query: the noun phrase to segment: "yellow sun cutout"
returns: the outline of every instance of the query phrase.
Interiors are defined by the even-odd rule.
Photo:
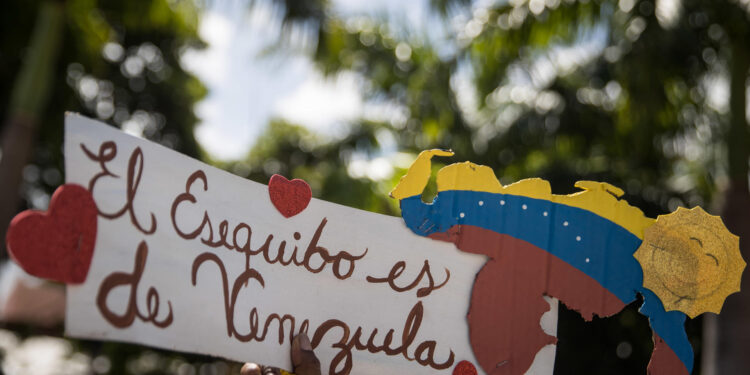
[[[659,216],[654,224],[645,229],[643,242],[634,255],[642,267],[644,274],[643,285],[655,293],[662,301],[666,311],[675,310],[682,311],[692,318],[704,312],[719,313],[727,296],[740,290],[741,275],[746,265],[740,254],[739,245],[739,237],[729,232],[719,217],[710,215],[699,207],[687,210],[681,207],[671,214]]]

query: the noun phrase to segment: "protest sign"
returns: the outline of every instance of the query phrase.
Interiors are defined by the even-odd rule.
[[[307,330],[326,373],[450,373],[459,361],[475,362],[469,339],[466,318],[474,278],[487,258],[458,251],[453,245],[413,235],[401,219],[359,210],[312,198],[302,211],[288,218],[274,206],[266,185],[242,179],[145,140],[138,139],[81,116],[68,115],[65,135],[66,181],[86,187],[92,193],[99,211],[96,247],[85,283],[68,286],[66,332],[70,336],[136,342],[163,348],[201,353],[289,368],[289,339],[301,329]],[[539,353],[538,371],[550,373],[554,362],[554,345]],[[550,299],[551,311],[542,321],[548,333],[555,335],[557,303]]]
[[[739,238],[728,231],[721,220],[697,207],[650,219],[622,198],[624,191],[604,182],[578,181],[579,192],[569,195],[553,195],[548,182],[534,177],[504,187],[489,167],[466,162],[446,166],[437,173],[437,195],[430,204],[421,197],[431,175],[431,158],[453,156],[449,150],[422,151],[390,195],[400,202],[402,218],[380,215],[315,199],[309,186],[301,180],[274,175],[267,186],[238,177],[84,117],[71,114],[66,117],[65,145],[66,183],[54,193],[47,212],[25,211],[13,219],[6,238],[10,255],[29,273],[68,284],[66,334],[76,337],[122,341],[290,368],[289,346],[295,334],[306,331],[326,373],[552,374],[554,368],[558,299],[587,319],[615,315],[640,294],[645,302],[639,311],[649,318],[655,347],[648,371],[654,374],[689,374],[693,367],[693,352],[684,328],[685,319],[709,311],[719,313],[726,297],[738,291],[745,263],[739,252]]]

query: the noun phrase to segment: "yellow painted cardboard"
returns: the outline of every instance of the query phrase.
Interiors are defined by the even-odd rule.
[[[682,311],[692,318],[704,312],[719,313],[727,296],[740,290],[741,275],[746,265],[739,252],[739,237],[728,232],[720,217],[707,214],[701,207],[687,209],[680,207],[676,212],[659,216],[654,224],[646,229],[643,243],[634,255],[641,265],[644,273],[644,286],[654,292],[662,301],[666,310],[677,310]]]

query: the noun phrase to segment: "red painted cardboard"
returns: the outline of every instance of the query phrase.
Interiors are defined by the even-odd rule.
[[[492,374],[523,374],[530,366],[539,350],[546,345],[555,343],[556,339],[542,330],[539,325],[540,318],[551,308],[539,295],[553,296],[565,302],[568,307],[577,311],[589,322],[594,315],[609,316],[621,311],[625,305],[605,289],[598,293],[580,293],[581,290],[590,290],[597,281],[580,272],[576,272],[560,259],[527,242],[471,225],[463,225],[454,228],[447,233],[433,234],[431,238],[451,242],[464,252],[487,255],[489,259],[477,276],[472,292],[470,309],[467,318],[469,324],[472,347],[480,365]],[[526,280],[517,284],[516,280]]]
[[[471,362],[465,360],[460,362],[456,365],[456,366],[453,371],[453,375],[478,375],[478,373],[475,367]]]
[[[309,185],[304,180],[298,179],[289,180],[279,174],[274,174],[269,181],[268,188],[271,201],[276,208],[283,216],[288,218],[296,215],[303,211],[308,205],[312,197],[312,193]]]
[[[671,374],[681,374],[674,370],[683,367],[681,361],[670,348],[664,340],[655,333],[653,333],[654,353],[648,365],[647,371],[648,375]]]
[[[81,186],[73,184],[66,184],[59,187],[53,195],[47,212],[31,210],[24,211],[13,218],[7,233],[6,246],[10,255],[27,273],[38,277],[71,284],[83,283],[86,279],[94,250],[97,228],[97,207],[90,192]]]

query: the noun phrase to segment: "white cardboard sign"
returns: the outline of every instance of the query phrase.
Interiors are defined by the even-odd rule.
[[[124,134],[114,128],[71,113],[66,117],[65,148],[66,181],[90,188],[99,211],[95,251],[85,283],[67,288],[66,334],[77,337],[132,342],[181,351],[208,354],[240,361],[251,361],[290,369],[290,338],[305,328],[321,361],[323,373],[338,374],[410,373],[416,374],[450,373],[459,361],[476,362],[470,346],[466,319],[473,280],[487,258],[458,251],[453,245],[414,235],[399,218],[372,213],[314,199],[302,213],[287,219],[272,206],[266,185],[242,179],[153,143]],[[538,353],[530,373],[552,373],[555,348],[550,345]],[[541,321],[550,335],[556,331],[557,304]],[[400,268],[402,273],[388,282],[388,276]]]

